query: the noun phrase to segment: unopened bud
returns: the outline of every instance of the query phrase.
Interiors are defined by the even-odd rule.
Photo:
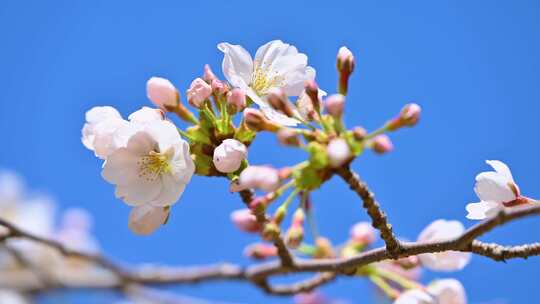
[[[208,84],[211,84],[214,79],[218,79],[217,78],[213,72],[208,64],[207,63],[204,67],[204,71],[203,78]]]
[[[188,102],[193,106],[197,108],[201,107],[203,102],[212,94],[212,89],[210,85],[200,78],[196,78],[191,84],[189,89],[187,91]]]
[[[347,47],[343,46],[338,50],[337,59],[337,68],[340,72],[344,71],[350,74],[354,71],[355,64],[355,60],[354,56],[350,50]]]
[[[244,120],[247,126],[251,129],[255,131],[260,131],[264,130],[272,132],[276,132],[282,127],[267,119],[261,111],[256,109],[250,108],[246,108],[243,112],[244,116]]]
[[[325,99],[325,108],[328,113],[335,118],[341,119],[343,113],[345,100],[345,96],[344,96],[340,94],[335,94],[330,96]]]
[[[218,171],[225,173],[230,173],[235,171],[239,169],[241,165],[243,160],[247,157],[247,147],[236,139],[225,139],[219,146],[214,149],[213,157],[213,161],[214,165]]]
[[[250,209],[239,209],[241,210],[236,210],[232,212],[230,216],[231,220],[235,225],[238,228],[242,231],[251,233],[260,231],[260,226],[257,221],[255,216]]]
[[[298,134],[294,129],[286,128],[281,128],[277,133],[277,137],[279,141],[282,145],[289,146],[299,146],[300,144],[300,140]]]
[[[400,112],[398,116],[386,123],[386,129],[390,131],[394,131],[405,126],[410,127],[414,126],[420,118],[421,109],[420,106],[414,103],[412,103],[404,106]]]
[[[164,78],[156,77],[151,77],[147,82],[147,97],[158,107],[162,109],[172,108],[176,107],[179,101],[179,95],[177,90],[172,83],[168,80]]]
[[[288,167],[285,167],[278,170],[278,176],[280,180],[285,180],[291,177],[293,172],[292,168]]]
[[[285,217],[287,212],[287,208],[285,206],[281,205],[281,206],[277,208],[274,214],[273,219],[274,222],[279,225],[282,222]]]
[[[214,79],[211,83],[211,87],[213,91],[214,94],[223,95],[225,95],[228,91],[229,89],[225,83],[217,79]]]
[[[248,257],[261,260],[276,256],[277,256],[277,248],[274,246],[269,244],[261,243],[256,243],[248,246],[244,251],[244,255]]]
[[[249,208],[253,213],[254,214],[261,214],[265,212],[266,210],[267,204],[267,200],[263,197],[255,197],[249,204]]]
[[[302,226],[300,226],[292,225],[288,230],[286,234],[285,240],[287,245],[288,246],[294,249],[294,248],[298,248],[302,242],[304,237],[304,230]]]
[[[389,152],[393,150],[393,145],[390,139],[387,135],[383,134],[375,136],[371,142],[372,148],[376,153],[383,154]]]
[[[373,228],[371,224],[367,222],[359,222],[352,227],[350,231],[350,236],[353,242],[357,244],[364,245],[368,245],[374,242],[376,237],[374,228]]]
[[[357,141],[361,141],[364,140],[367,134],[367,131],[362,127],[356,127],[351,131],[353,131],[353,135],[354,137]]]
[[[334,254],[332,246],[330,242],[327,238],[322,237],[318,237],[315,241],[316,250],[313,256],[315,258],[330,258],[334,256]]]
[[[295,226],[302,226],[304,222],[305,218],[305,216],[304,211],[300,208],[298,208],[293,215],[292,221],[292,225]]]
[[[353,55],[351,51],[344,46],[339,49],[337,57],[337,69],[339,74],[338,89],[340,94],[346,95],[348,90],[348,82],[350,76],[354,70],[355,64],[355,60]]]
[[[288,99],[287,95],[286,95],[284,90],[280,88],[273,88],[268,92],[268,96],[267,100],[271,107],[289,117],[294,117],[295,115],[294,108]]]
[[[267,166],[249,166],[241,172],[240,176],[238,180],[238,186],[242,189],[246,189],[257,188],[268,192],[273,191],[279,187],[280,183],[279,175],[277,170],[271,167]]]
[[[233,88],[227,95],[227,103],[232,113],[230,114],[233,114],[244,110],[246,106],[246,98],[245,91],[239,88]]]
[[[400,113],[400,117],[406,126],[412,127],[413,126],[417,123],[420,118],[421,111],[421,107],[417,104],[415,103],[411,103],[404,106]]]
[[[339,167],[348,161],[352,157],[351,151],[349,146],[345,140],[341,138],[337,138],[330,141],[327,147],[327,151],[330,165],[331,167],[335,168]]]
[[[270,222],[266,224],[265,225],[262,232],[262,237],[264,240],[271,241],[279,237],[280,232],[280,228],[279,227],[276,223],[272,222]]]
[[[395,261],[395,263],[401,266],[402,268],[407,269],[412,269],[420,265],[420,259],[417,257],[419,256],[408,256],[410,257],[401,258]]]
[[[320,109],[321,105],[320,106],[319,92],[319,88],[317,83],[313,80],[309,80],[305,82],[305,92],[308,97],[309,97],[311,102],[314,109],[317,113],[320,113]]]

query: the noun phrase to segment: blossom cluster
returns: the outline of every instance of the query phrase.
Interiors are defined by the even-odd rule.
[[[222,71],[225,79],[220,79],[207,64],[203,74],[193,80],[185,92],[187,104],[183,102],[179,91],[169,80],[159,77],[151,77],[146,83],[147,95],[154,107],[143,107],[125,119],[112,106],[97,106],[88,111],[82,133],[82,143],[103,161],[102,177],[115,186],[115,196],[133,208],[129,217],[129,228],[137,234],[151,234],[168,221],[173,205],[179,200],[193,175],[222,177],[230,180],[230,192],[258,191],[246,208],[234,211],[230,216],[233,223],[243,232],[259,234],[264,241],[273,242],[284,232],[286,247],[313,258],[347,257],[365,251],[376,239],[371,223],[359,223],[352,228],[350,239],[342,246],[333,246],[329,240],[318,235],[313,224],[313,211],[310,193],[316,190],[334,174],[368,150],[382,155],[395,149],[388,134],[403,128],[416,126],[420,118],[421,108],[417,103],[408,103],[393,117],[376,130],[369,132],[361,126],[347,127],[344,120],[349,80],[355,69],[356,58],[348,48],[342,46],[337,53],[336,66],[338,74],[337,93],[329,95],[317,85],[315,69],[308,65],[308,57],[289,44],[276,39],[261,46],[253,56],[239,45],[222,42],[217,47],[223,54]],[[461,270],[471,260],[468,253],[450,251],[439,253],[422,254],[414,257],[362,267],[356,274],[370,279],[397,303],[466,303],[465,293],[460,283],[452,279],[438,280],[424,287],[416,281],[420,266],[437,272]],[[468,219],[481,220],[494,214],[499,210],[532,202],[522,195],[507,166],[499,161],[487,161],[496,171],[480,173],[476,178],[475,190],[481,202],[467,205]],[[281,144],[306,151],[306,161],[282,168],[248,163],[249,148],[259,132],[273,132]],[[438,220],[429,225],[417,238],[423,242],[440,241],[459,236],[466,228],[458,221]],[[275,256],[279,253],[272,244],[263,242],[247,246],[245,254],[258,260]],[[308,244],[304,239],[304,226],[310,226],[315,244]],[[175,115],[186,123],[187,127],[177,128],[167,115]],[[287,228],[283,228],[287,215],[292,215]],[[274,206],[282,198],[282,203]]]

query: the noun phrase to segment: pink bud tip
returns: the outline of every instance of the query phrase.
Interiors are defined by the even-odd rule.
[[[257,232],[261,229],[257,221],[255,215],[252,214],[251,210],[247,209],[239,209],[241,210],[236,210],[232,212],[230,216],[231,220],[236,226],[236,227],[242,231],[252,233]]]
[[[212,87],[201,78],[196,78],[191,84],[189,89],[187,91],[187,95],[189,103],[193,106],[198,108],[202,106],[202,104],[212,93]]]
[[[208,64],[207,63],[204,67],[204,71],[203,78],[207,83],[212,83],[213,80],[217,78],[213,72]]]
[[[417,123],[420,118],[421,111],[421,107],[417,104],[415,103],[411,103],[404,106],[400,113],[400,118],[404,123],[405,125],[409,126],[413,126]]]
[[[244,251],[244,255],[248,256],[248,257],[256,259],[264,259],[272,257],[277,256],[277,248],[274,246],[270,244],[260,243],[255,243],[257,244],[252,244],[245,249]]]
[[[371,224],[367,222],[359,222],[352,227],[350,233],[351,239],[356,243],[362,244],[364,245],[368,245],[374,242],[376,237],[374,228],[373,228]]]
[[[330,96],[325,100],[325,106],[328,113],[334,117],[338,118],[342,116],[344,108],[345,98],[346,97],[340,94],[335,94]]]
[[[172,83],[168,80],[164,78],[156,77],[151,77],[147,82],[147,96],[156,106],[160,108],[173,107],[177,105],[178,101],[178,94],[177,90]]]
[[[226,84],[223,82],[217,79],[214,79],[211,83],[211,87],[214,93],[217,94],[223,95],[227,93],[228,92],[228,88]]]
[[[245,91],[239,88],[234,88],[234,89],[230,91],[227,95],[227,101],[228,105],[232,107],[236,112],[243,111],[246,106],[246,96]]]
[[[376,153],[383,154],[392,151],[394,147],[390,139],[387,135],[383,134],[379,135],[378,135],[374,138],[373,139],[372,144],[372,148]]]

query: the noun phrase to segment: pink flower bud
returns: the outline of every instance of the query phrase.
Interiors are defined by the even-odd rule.
[[[218,79],[217,78],[213,72],[208,64],[207,63],[204,67],[204,71],[203,78],[207,83],[211,84],[214,79]]]
[[[400,118],[406,126],[412,127],[413,126],[417,123],[420,118],[421,111],[421,107],[417,104],[415,103],[412,103],[405,105],[401,111],[399,116]]]
[[[187,91],[187,95],[189,103],[193,106],[199,108],[201,107],[203,102],[212,94],[212,89],[210,85],[200,78],[196,78],[191,84],[190,88]]]
[[[295,115],[294,108],[288,99],[287,95],[286,95],[284,90],[280,88],[272,88],[268,93],[268,102],[272,108],[280,112],[281,112],[289,117],[294,117]]]
[[[214,79],[211,83],[211,87],[213,91],[215,94],[224,95],[228,92],[228,88],[226,84],[223,82],[217,79]]]
[[[235,171],[239,169],[243,160],[247,157],[247,147],[243,144],[237,140],[233,139],[225,139],[219,146],[214,149],[213,160],[214,165],[218,171],[225,173],[230,173]]]
[[[292,221],[292,225],[295,226],[302,226],[304,222],[305,218],[305,216],[304,211],[300,208],[298,208],[293,215]]]
[[[277,256],[277,248],[271,244],[261,243],[250,244],[244,251],[244,255],[248,257],[261,260],[264,259]]]
[[[393,145],[390,139],[387,135],[383,134],[374,137],[372,141],[372,148],[376,153],[383,154],[389,152],[393,150]]]
[[[329,96],[325,101],[325,107],[327,112],[332,116],[336,118],[341,118],[341,117],[343,113],[345,100],[345,96],[344,96],[340,94],[336,94]]]
[[[356,140],[360,141],[364,140],[367,134],[367,131],[362,127],[356,127],[351,131],[353,131],[353,135]]]
[[[353,241],[354,242],[358,244],[367,245],[368,245],[374,242],[376,237],[374,228],[373,228],[371,224],[367,222],[359,222],[352,227],[350,231],[350,236]]]
[[[234,113],[239,112],[244,110],[246,106],[246,98],[245,91],[239,88],[234,88],[234,89],[230,91],[227,95],[227,103],[229,107],[233,109]]]
[[[300,140],[298,134],[294,129],[286,128],[281,128],[277,133],[277,137],[280,143],[286,146],[299,146],[300,144]]]
[[[254,188],[258,188],[268,192],[272,191],[278,188],[280,184],[279,176],[277,170],[273,168],[265,166],[250,166],[245,169],[241,172],[238,182],[240,187],[244,189]]]
[[[331,166],[335,168],[339,167],[348,161],[352,157],[351,151],[345,139],[339,138],[335,139],[331,140],[327,147],[327,152]]]
[[[251,108],[246,108],[243,112],[244,116],[244,120],[249,129],[256,131],[260,131],[264,130],[272,132],[276,132],[282,127],[268,120],[263,113],[259,110]]]
[[[253,215],[250,209],[239,209],[241,210],[236,210],[232,212],[230,216],[231,220],[236,226],[236,227],[242,231],[251,233],[260,231],[260,226],[257,222],[255,215]]]
[[[303,240],[304,236],[304,230],[302,226],[292,225],[288,230],[286,234],[285,241],[286,243],[289,247],[294,249],[299,247]]]
[[[179,98],[178,91],[170,81],[164,78],[156,77],[151,77],[147,82],[147,97],[158,107],[164,109],[168,107],[174,107],[178,104]]]
[[[353,72],[355,64],[355,61],[354,56],[350,50],[347,47],[343,46],[338,50],[337,59],[337,67],[339,71],[345,71],[349,73],[349,74]]]
[[[166,220],[168,216],[169,211],[162,207],[154,207],[149,204],[145,204],[133,208],[130,213],[128,226],[135,234],[142,235],[148,235],[152,233],[160,227]]]
[[[305,92],[311,101],[313,108],[317,113],[320,112],[320,108],[321,106],[319,96],[319,88],[317,83],[313,80],[309,80],[305,82]]]

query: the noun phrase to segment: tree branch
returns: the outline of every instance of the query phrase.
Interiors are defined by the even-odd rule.
[[[361,180],[358,175],[348,167],[341,167],[335,172],[349,185],[350,189],[359,195],[363,202],[363,206],[367,211],[368,214],[371,218],[373,227],[379,230],[381,238],[383,239],[389,252],[393,256],[398,256],[402,249],[399,241],[394,234],[392,230],[392,225],[388,222],[386,214],[381,209],[379,204],[375,199],[374,194],[369,189],[366,183]]]

